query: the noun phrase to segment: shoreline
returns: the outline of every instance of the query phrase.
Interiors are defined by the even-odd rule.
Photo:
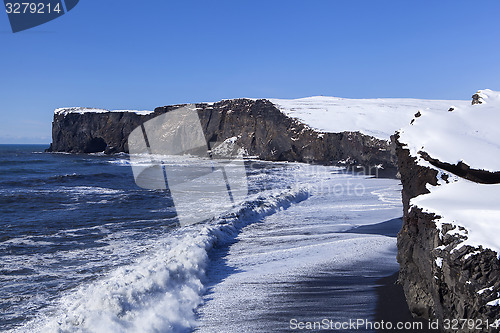
[[[225,332],[249,332],[254,331],[283,332],[293,331],[350,332],[349,328],[342,330],[326,328],[311,330],[295,328],[291,319],[300,322],[317,322],[330,321],[335,325],[359,319],[374,323],[381,320],[388,321],[414,321],[405,302],[401,286],[393,284],[397,277],[397,266],[393,246],[369,247],[374,251],[381,251],[375,258],[369,259],[356,253],[366,247],[365,242],[369,240],[394,238],[401,225],[401,218],[397,218],[372,225],[360,226],[345,232],[332,233],[332,237],[345,237],[356,246],[346,247],[347,243],[340,243],[329,252],[333,256],[322,265],[307,266],[300,269],[274,274],[268,270],[261,271],[264,266],[239,266],[235,261],[241,260],[241,255],[254,248],[251,243],[260,247],[264,246],[262,237],[272,231],[267,224],[249,225],[239,237],[239,241],[216,249],[211,254],[211,266],[208,272],[209,281],[207,292],[204,296],[205,304],[197,310],[199,325],[194,331],[199,333],[219,330],[223,327]],[[350,253],[354,261],[340,265],[334,258],[339,253]],[[379,330],[360,327],[355,331],[370,332],[384,332]],[[221,313],[225,313],[229,318],[223,324],[219,322]],[[404,315],[397,314],[400,309],[406,309]],[[246,234],[251,229],[260,229],[260,232],[253,231]],[[280,260],[274,263],[279,266]]]

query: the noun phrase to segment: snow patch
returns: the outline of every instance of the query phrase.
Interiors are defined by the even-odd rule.
[[[442,268],[443,260],[443,258],[439,257],[435,259],[435,261],[436,265],[440,268]]]
[[[136,110],[110,110],[97,108],[75,107],[67,107],[63,108],[59,108],[55,109],[54,113],[57,115],[61,114],[62,115],[66,115],[72,113],[82,114],[89,113],[99,113],[120,112],[130,112],[135,113],[139,115],[147,115],[152,113],[155,111],[151,111],[143,110],[142,111]]]
[[[477,293],[481,295],[482,294],[487,291],[492,291],[494,287],[492,285],[491,287],[485,288],[478,291]]]
[[[493,301],[488,302],[486,305],[491,306],[499,306],[500,304],[500,298],[498,299],[497,299]]]
[[[236,143],[239,138],[238,136],[234,136],[226,139],[222,142],[214,147],[212,151],[215,155],[222,156],[231,156],[235,154],[235,152],[237,156],[242,157],[246,155],[246,150],[243,148],[239,147]]]
[[[466,260],[471,257],[481,253],[481,251],[476,251],[469,253],[464,256],[463,259]]]
[[[488,248],[500,254],[500,243],[497,238],[500,233],[500,207],[499,203],[500,193],[500,184],[479,184],[463,179],[461,179],[453,183],[443,184],[439,186],[431,186],[429,194],[423,194],[411,199],[410,204],[421,208],[424,212],[433,213],[442,217],[436,220],[437,227],[441,229],[442,224],[449,223],[456,227],[447,233],[465,238],[455,249],[468,245],[476,248],[480,246]]]

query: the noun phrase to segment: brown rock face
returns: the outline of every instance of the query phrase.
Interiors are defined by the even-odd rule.
[[[415,316],[430,319],[438,319],[443,332],[498,332],[498,328],[492,327],[486,328],[486,323],[492,324],[500,315],[500,307],[486,305],[500,296],[494,291],[500,289],[500,264],[496,254],[492,250],[474,249],[468,246],[452,251],[463,236],[445,234],[456,226],[445,224],[442,232],[436,228],[435,220],[438,216],[424,212],[418,208],[409,206],[410,199],[420,194],[427,193],[426,184],[436,185],[438,173],[436,169],[419,166],[401,143],[396,140],[396,149],[403,188],[402,194],[404,209],[403,227],[398,235],[398,261],[400,265],[399,281],[403,287],[409,308]],[[459,324],[458,329],[451,326],[453,320],[468,319],[467,324],[463,327]],[[481,293],[477,292],[488,287],[494,287]],[[450,326],[446,329],[447,320],[450,320]],[[437,264],[437,260],[441,262],[441,267]],[[469,323],[476,323],[469,327]]]
[[[335,164],[339,161],[346,161],[352,164],[367,166],[380,165],[386,168],[394,168],[396,163],[393,146],[389,142],[356,132],[328,133],[320,133],[294,119],[288,117],[281,112],[269,100],[234,99],[211,104],[197,104],[198,112],[207,142],[220,142],[232,137],[237,137],[236,144],[245,149],[250,156],[257,156],[261,159],[273,161],[292,161],[325,164]],[[53,141],[48,151],[57,152],[86,153],[103,151],[109,153],[128,152],[127,138],[132,130],[149,119],[179,107],[180,105],[157,107],[154,113],[144,116],[129,112],[83,113],[55,114],[52,132]]]

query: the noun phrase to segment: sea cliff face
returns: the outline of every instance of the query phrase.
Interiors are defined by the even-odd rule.
[[[415,316],[430,319],[438,319],[442,330],[446,332],[499,332],[498,328],[492,326],[500,316],[499,295],[500,285],[500,264],[497,251],[493,250],[500,242],[484,237],[485,243],[476,242],[483,226],[486,235],[495,233],[498,206],[492,205],[476,198],[474,193],[463,191],[441,197],[435,194],[448,188],[477,188],[479,193],[486,191],[494,193],[498,188],[498,171],[474,168],[475,161],[471,158],[472,154],[463,147],[455,147],[459,155],[465,156],[471,167],[461,160],[444,160],[443,156],[451,156],[447,150],[443,153],[431,142],[412,142],[411,128],[406,131],[404,138],[396,135],[396,150],[399,170],[403,187],[402,194],[404,210],[404,224],[398,235],[398,261],[400,265],[399,281],[403,287],[410,310]],[[481,117],[481,108],[468,115],[469,110],[463,110],[462,114],[456,115],[443,113],[441,116],[453,123],[458,116],[469,117]],[[490,133],[482,128],[474,128],[471,132],[445,124],[441,128],[459,133]],[[485,134],[483,140],[482,152],[488,153],[486,143],[490,138]],[[452,137],[440,132],[435,134],[436,139]],[[416,119],[424,122],[433,120],[430,114],[428,119]],[[442,140],[441,145],[453,144]],[[454,320],[458,320],[458,326],[453,326]],[[419,132],[425,137],[425,132]],[[448,149],[455,149],[448,145]],[[425,201],[426,196],[431,199]]]
[[[398,235],[398,261],[400,265],[399,281],[403,287],[410,310],[415,316],[430,319],[438,319],[441,324],[446,319],[470,319],[482,324],[488,322],[492,324],[500,315],[499,307],[486,304],[498,298],[496,290],[500,290],[500,267],[496,252],[484,248],[477,254],[477,249],[470,247],[463,247],[457,250],[452,251],[462,238],[459,234],[453,235],[446,233],[456,227],[451,224],[445,224],[442,231],[437,228],[435,220],[438,216],[414,206],[410,207],[410,200],[420,194],[427,193],[426,184],[436,185],[438,170],[417,165],[407,150],[398,143],[397,152],[403,189],[404,223]],[[498,332],[498,328],[493,328],[483,330],[464,328],[459,332]],[[443,330],[449,332],[456,332],[456,329]]]
[[[298,121],[283,114],[274,104],[267,100],[234,99],[211,104],[195,104],[207,142],[222,142],[229,140],[244,151],[248,155],[271,161],[292,161],[325,164],[335,164],[340,161],[345,163],[366,166],[380,165],[386,168],[395,167],[395,155],[392,143],[357,132],[325,133],[317,131]],[[132,130],[146,121],[180,106],[180,105],[157,107],[152,113],[143,115],[132,112],[59,112],[54,115],[52,134],[53,141],[48,151],[55,152],[86,153],[104,152],[109,153],[128,152],[127,139]]]

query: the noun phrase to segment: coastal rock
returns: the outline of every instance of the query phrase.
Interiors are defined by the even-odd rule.
[[[247,155],[270,161],[294,161],[329,165],[342,163],[365,166],[380,166],[386,168],[395,168],[395,154],[393,146],[389,141],[379,139],[357,132],[326,133],[317,131],[295,119],[286,116],[270,100],[233,99],[211,104],[195,104],[207,142],[212,143],[230,141]],[[53,141],[48,151],[53,152],[88,153],[103,152],[108,154],[122,152],[128,153],[127,138],[132,130],[146,121],[181,106],[181,105],[159,107],[149,114],[138,114],[134,112],[59,112],[54,115],[52,133]]]
[[[470,319],[483,328],[486,322],[493,324],[500,315],[500,307],[486,304],[498,298],[497,291],[500,287],[500,266],[496,253],[488,249],[479,249],[466,246],[457,251],[452,251],[461,239],[459,235],[452,235],[446,232],[455,227],[451,225],[443,225],[443,231],[438,230],[435,223],[437,216],[409,204],[410,200],[420,194],[427,193],[426,184],[436,185],[438,172],[434,169],[420,166],[415,162],[415,158],[410,156],[408,151],[398,141],[397,152],[403,188],[402,194],[404,210],[403,225],[398,235],[398,261],[400,265],[399,281],[403,287],[410,310],[415,316],[428,319],[438,319],[442,325],[446,319]],[[459,332],[499,332],[496,327],[478,330],[465,327]],[[456,332],[456,329],[442,330],[446,332]],[[481,293],[478,292],[488,287],[493,287]],[[439,268],[436,261],[441,263]],[[440,237],[444,233],[447,237]]]

